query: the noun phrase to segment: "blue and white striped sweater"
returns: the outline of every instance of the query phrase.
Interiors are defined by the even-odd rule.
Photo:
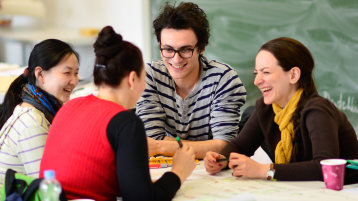
[[[162,61],[155,61],[146,66],[147,78],[146,77],[147,86],[142,96],[138,101],[136,109],[137,113],[144,123],[146,130],[148,136],[157,139],[162,139],[166,136],[174,137],[179,136],[183,139],[192,140],[199,140],[220,139],[228,141],[236,137],[239,128],[238,126],[240,114],[240,109],[244,104],[246,100],[246,91],[235,70],[228,65],[212,60],[208,60],[202,56],[201,63],[202,68],[199,82],[194,90],[183,100],[176,92],[174,82]]]

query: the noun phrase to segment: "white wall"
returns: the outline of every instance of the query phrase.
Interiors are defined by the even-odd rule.
[[[41,23],[47,26],[57,26],[70,29],[76,29],[88,27],[102,28],[107,25],[113,26],[115,30],[123,36],[124,40],[127,40],[137,45],[142,51],[145,62],[151,60],[150,43],[151,27],[150,23],[149,4],[149,0],[63,0],[43,0],[44,3],[47,10],[47,16],[45,20],[41,20]],[[87,77],[91,74],[94,60],[93,48],[78,48],[77,51],[79,51],[81,59],[80,70],[80,75]],[[5,62],[14,63],[20,63],[22,55],[19,47],[12,43],[7,45],[0,51],[5,51],[5,53],[0,54],[0,60]],[[25,20],[18,20],[18,18],[14,18],[14,23],[23,23]],[[30,47],[28,51],[32,50]]]
[[[102,1],[94,0],[43,0],[50,13],[48,20],[50,25],[55,25],[63,27],[75,28],[76,29],[84,27],[103,27],[107,25],[114,26],[115,30],[122,34],[125,40],[131,41],[139,47],[143,51],[145,58],[149,58],[150,54],[149,49],[150,44],[149,37],[150,39],[149,12],[149,0],[100,0]]]

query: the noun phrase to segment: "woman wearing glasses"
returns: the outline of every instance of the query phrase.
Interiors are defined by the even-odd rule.
[[[235,140],[225,147],[221,154],[213,152],[208,152],[204,160],[206,169],[211,174],[217,173],[223,168],[227,166],[232,169],[234,176],[244,176],[250,178],[255,178],[298,181],[317,180],[323,180],[320,160],[331,158],[358,159],[358,143],[355,131],[343,112],[339,111],[329,100],[318,95],[312,76],[314,61],[308,49],[298,41],[290,38],[278,38],[268,42],[261,47],[256,57],[254,71],[256,75],[254,83],[264,96],[256,102],[256,108],[246,123],[243,129]],[[264,140],[268,146],[270,158],[275,162],[272,164],[261,164],[249,158]],[[358,183],[358,171],[346,169],[345,183]],[[216,162],[218,158],[228,158],[230,162]]]

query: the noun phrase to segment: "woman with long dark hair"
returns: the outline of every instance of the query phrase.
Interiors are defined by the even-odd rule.
[[[250,178],[261,178],[292,181],[323,180],[320,160],[332,158],[354,159],[358,158],[358,143],[356,133],[345,114],[337,109],[333,103],[318,95],[312,76],[314,61],[308,49],[298,41],[291,38],[282,37],[269,41],[261,47],[256,57],[254,74],[256,75],[254,83],[264,95],[257,101],[255,110],[250,117],[236,139],[223,149],[221,153],[208,152],[204,160],[206,169],[211,175],[226,167],[232,168],[234,176],[244,176]],[[268,146],[268,154],[274,163],[270,164],[261,164],[249,158],[264,140]],[[345,183],[358,183],[358,172],[346,169]],[[218,159],[226,157],[230,162],[217,162]]]
[[[38,178],[40,163],[49,127],[55,115],[64,102],[69,100],[72,91],[78,83],[79,59],[78,54],[66,43],[56,39],[49,39],[36,44],[30,55],[28,65],[23,74],[13,81],[6,94],[0,112],[0,184],[2,184],[6,170],[10,168],[20,173]]]

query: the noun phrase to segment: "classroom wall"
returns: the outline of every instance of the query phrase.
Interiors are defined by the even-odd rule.
[[[149,43],[150,35],[147,25],[146,20],[149,20],[149,0],[100,0],[102,1],[94,0],[43,0],[49,10],[50,16],[49,14],[48,24],[57,26],[66,27],[77,29],[85,27],[96,27],[100,28],[110,24],[117,31],[123,35],[124,39],[132,42],[141,48],[144,53],[145,57],[149,59],[150,55],[150,41]]]
[[[252,69],[255,54],[261,44],[275,37],[284,36],[294,37],[308,46],[316,60],[315,78],[319,80],[317,84],[320,94],[332,100],[338,108],[345,112],[357,131],[358,127],[358,112],[357,93],[358,83],[355,78],[357,74],[358,42],[358,0],[307,0],[303,1],[289,0],[277,0],[273,1],[261,0],[195,0],[206,12],[211,24],[211,39],[205,54],[210,58],[216,59],[228,63],[237,69],[241,78],[248,90],[248,104],[254,104],[255,99],[261,96],[258,90],[252,85],[253,79]],[[40,22],[49,25],[67,27],[73,29],[92,26],[99,27],[111,25],[127,39],[135,44],[142,50],[145,62],[149,62],[152,58],[159,58],[158,46],[153,34],[151,22],[158,12],[160,8],[166,0],[66,0],[43,0],[49,14],[47,18]],[[0,62],[20,63],[21,57],[21,49],[13,43],[4,48],[0,46]],[[91,74],[94,59],[93,50],[89,49],[80,49],[81,62],[80,73],[86,77]],[[23,19],[17,22],[31,24],[35,23],[31,20]]]
[[[254,105],[256,100],[261,97],[261,93],[253,83],[254,79],[254,60],[257,52],[261,45],[270,40],[279,37],[292,37],[302,42],[311,52],[315,60],[314,78],[319,94],[331,100],[339,109],[345,113],[358,133],[358,82],[357,78],[358,72],[358,0],[352,0],[236,0],[194,0],[207,14],[211,27],[211,38],[204,54],[209,58],[228,63],[236,69],[247,90],[247,105]],[[151,6],[152,20],[156,17],[159,12],[158,8],[166,1],[174,2],[174,0],[153,0]],[[160,58],[159,51],[153,51],[153,58]],[[153,35],[153,49],[159,49]],[[182,0],[177,0],[177,5]]]

